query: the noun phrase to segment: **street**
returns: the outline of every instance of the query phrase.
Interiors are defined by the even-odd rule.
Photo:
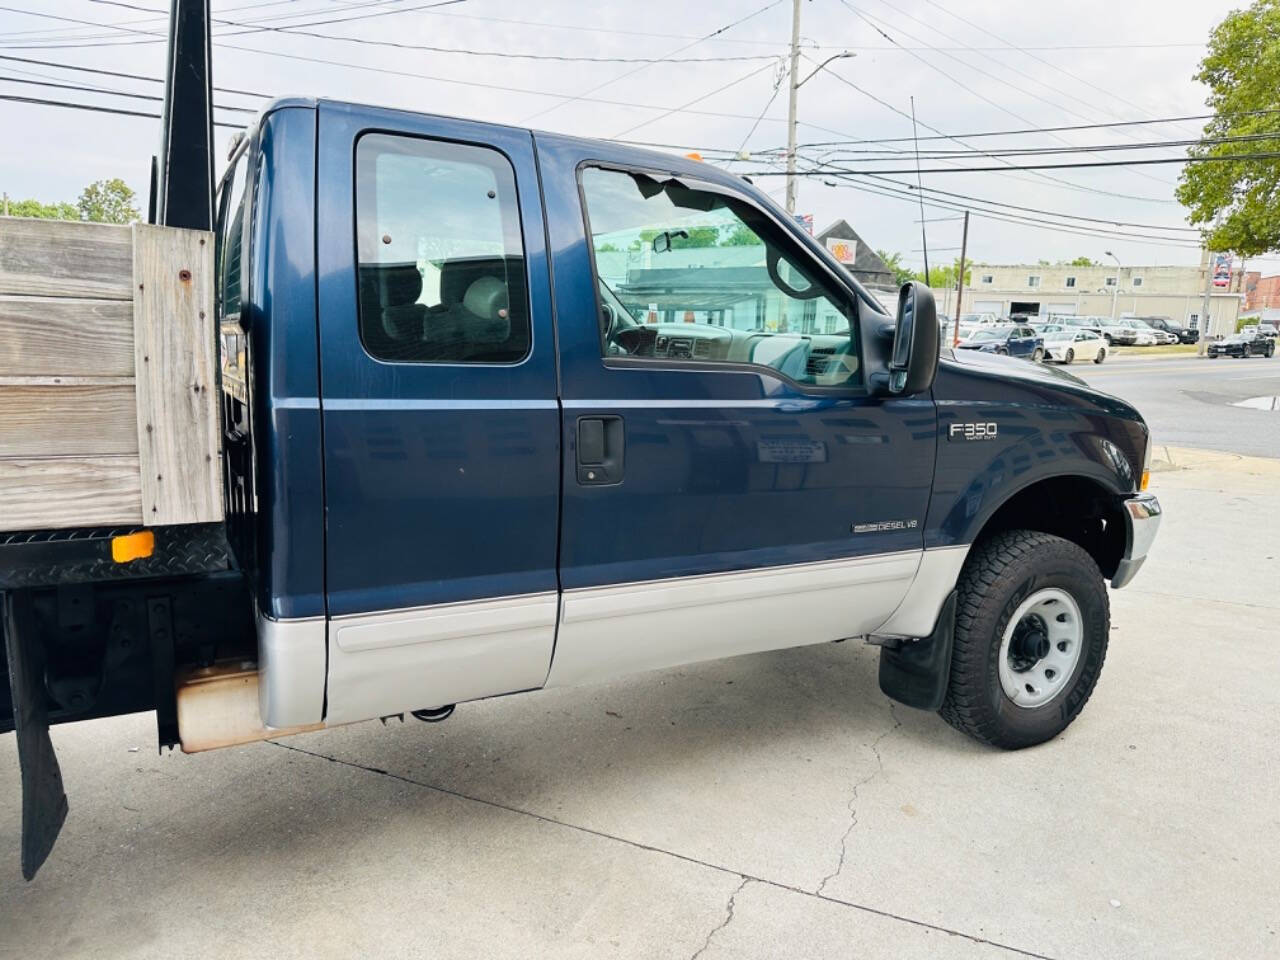
[[[1121,356],[1109,357],[1102,365],[1080,362],[1064,368],[1099,389],[1133,403],[1148,422],[1156,445],[1192,447],[1266,457],[1280,457],[1280,412],[1238,407],[1233,404],[1253,397],[1280,395],[1280,357],[1247,359],[1186,357],[1166,358],[1155,356],[1129,357]]]
[[[23,885],[17,873],[18,804],[1,806],[0,957],[86,957],[578,957],[1177,958],[1273,956],[1280,947],[1280,814],[1277,611],[1280,461],[1183,450],[1179,442],[1276,453],[1278,415],[1229,406],[1227,400],[1278,389],[1280,361],[1133,360],[1073,371],[1141,405],[1161,442],[1153,483],[1167,514],[1152,557],[1131,588],[1112,592],[1113,628],[1107,662],[1090,704],[1063,736],[1041,747],[1008,754],[981,747],[928,714],[891,704],[877,689],[875,648],[845,643],[748,656],[598,685],[465,704],[444,724],[374,722],[206,754],[157,756],[151,714],[54,728],[72,807],[61,841],[35,882]],[[17,797],[15,740],[0,737],[0,796]]]

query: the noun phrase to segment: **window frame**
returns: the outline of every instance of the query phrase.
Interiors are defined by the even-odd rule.
[[[993,285],[994,281],[994,276],[990,274],[984,274],[980,276],[980,284],[985,285]]]
[[[806,262],[818,264],[828,286],[845,297],[844,308],[853,314],[848,316],[850,341],[857,349],[858,367],[856,381],[837,385],[820,385],[796,380],[775,367],[753,362],[682,359],[675,361],[662,357],[608,356],[596,322],[600,359],[605,368],[619,370],[656,367],[677,372],[717,372],[758,375],[763,372],[803,393],[845,396],[869,396],[866,353],[861,334],[861,306],[864,300],[858,289],[847,284],[822,258],[815,256],[789,234],[787,228],[775,214],[751,197],[718,183],[696,176],[668,170],[601,160],[588,159],[578,163],[575,174],[592,280],[592,301],[598,304],[600,277],[583,178],[585,171],[593,169],[651,177],[660,182],[675,180],[690,188],[727,196],[750,207],[766,220],[793,250],[804,255]]]
[[[1141,276],[1132,276],[1131,279],[1131,286],[1136,288],[1144,285],[1144,278]]]
[[[1041,286],[1041,282],[1042,278],[1041,275],[1028,275],[1027,282],[1028,289],[1039,289]]]
[[[1064,284],[1064,288],[1075,288],[1077,281],[1077,277],[1073,275],[1065,277]]]
[[[249,276],[243,266],[249,261],[255,198],[253,168],[257,154],[256,148],[257,130],[245,134],[231,154],[215,190],[213,234],[214,238],[215,299],[214,317],[215,326],[233,318],[239,322],[242,330],[248,330],[244,320],[244,312],[250,295]],[[227,224],[227,218],[234,215],[230,209],[231,195],[242,163],[244,174],[240,197],[240,208],[245,214],[240,223],[239,309],[234,317],[225,314],[226,297],[223,256],[230,232],[223,229]]]
[[[1104,286],[1109,287],[1118,287],[1118,276],[1109,276],[1104,279]]]
[[[353,137],[351,147],[351,210],[353,275],[357,293],[355,300],[356,337],[365,356],[377,364],[391,367],[436,368],[454,367],[462,369],[489,368],[505,369],[518,367],[529,362],[534,352],[534,321],[523,213],[520,204],[521,187],[514,160],[506,151],[490,143],[411,132],[387,127],[378,126],[360,129]],[[501,157],[509,169],[514,190],[514,205],[520,241],[520,258],[522,263],[525,306],[525,320],[528,331],[526,350],[520,358],[510,361],[409,360],[382,357],[371,352],[365,341],[360,296],[360,253],[359,246],[360,224],[359,201],[359,145],[368,136],[386,136],[404,140],[475,148],[488,151]]]

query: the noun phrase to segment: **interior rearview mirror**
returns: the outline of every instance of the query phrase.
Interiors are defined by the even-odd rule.
[[[929,287],[914,281],[902,285],[899,293],[894,336],[889,365],[888,391],[895,395],[912,395],[928,390],[932,385],[937,371],[940,335],[934,298]]]

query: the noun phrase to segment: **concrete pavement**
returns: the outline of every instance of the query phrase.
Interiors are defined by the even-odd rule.
[[[758,958],[1263,957],[1280,955],[1280,776],[1276,744],[1280,742],[1280,511],[1275,508],[1280,462],[1168,449],[1152,482],[1168,512],[1153,556],[1133,586],[1112,594],[1114,629],[1100,684],[1079,720],[1056,742],[1010,754],[975,745],[931,715],[893,706],[876,689],[876,650],[849,643],[772,653],[636,677],[619,683],[465,704],[443,725],[372,723],[198,756],[155,755],[152,717],[140,716],[55,729],[72,808],[62,839],[34,884],[22,884],[17,870],[17,779],[13,737],[0,738],[0,957],[513,957]]]

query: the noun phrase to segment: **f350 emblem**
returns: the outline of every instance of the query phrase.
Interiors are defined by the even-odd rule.
[[[996,439],[998,432],[998,426],[996,422],[969,422],[967,423],[953,423],[949,425],[949,440],[991,440]]]

